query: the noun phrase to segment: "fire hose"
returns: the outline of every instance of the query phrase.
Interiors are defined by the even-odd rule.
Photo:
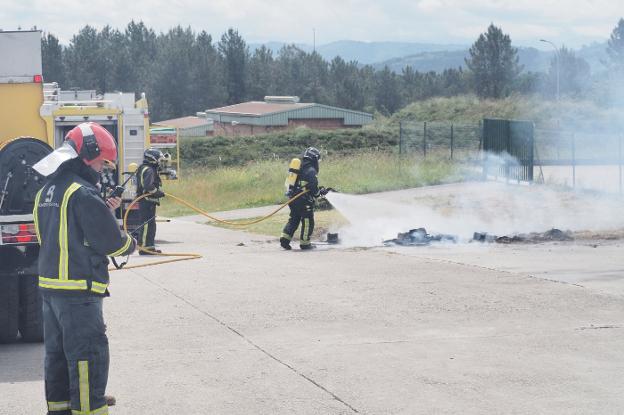
[[[281,205],[276,209],[267,215],[247,222],[234,222],[217,218],[177,196],[165,192],[165,196],[170,198],[215,222],[233,226],[249,226],[265,220],[271,217],[294,201],[308,192],[307,190],[299,193]],[[155,265],[182,261],[202,258],[202,254],[192,253],[155,253],[153,251],[137,245],[137,250],[157,256],[176,257],[176,258],[153,261],[136,265],[124,266],[125,264],[119,267],[109,269],[109,271],[113,271],[121,269],[127,269],[143,267]],[[123,229],[128,234],[127,220],[130,212],[133,206],[146,197],[150,196],[150,194],[144,194],[134,199],[126,209],[123,219]]]

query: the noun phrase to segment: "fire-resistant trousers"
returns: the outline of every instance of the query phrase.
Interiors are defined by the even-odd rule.
[[[143,226],[137,230],[138,232],[137,238],[139,246],[150,249],[155,249],[156,220],[156,203],[142,200],[139,203],[139,208],[140,222]]]
[[[107,383],[109,366],[109,348],[103,316],[103,298],[87,293],[56,293],[42,292],[43,310],[45,357],[44,369],[45,373],[45,391],[49,415],[108,415],[108,410],[104,396]]]
[[[282,236],[290,241],[301,223],[300,240],[300,246],[311,245],[311,236],[314,229],[314,207],[312,204],[304,203],[299,203],[297,200],[289,205],[290,211],[289,219],[283,230]]]

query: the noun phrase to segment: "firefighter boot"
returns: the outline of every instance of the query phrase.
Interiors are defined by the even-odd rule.
[[[162,253],[162,251],[153,247],[144,247],[147,251],[140,250],[139,253],[139,255],[157,255],[161,253]]]
[[[114,396],[106,395],[105,394],[104,398],[107,406],[115,406],[116,402],[116,398]]]
[[[303,250],[309,250],[316,249],[316,245],[309,243],[311,244],[308,244],[300,245],[300,249]]]
[[[280,240],[280,244],[283,249],[287,250],[291,250],[290,240],[284,237],[281,237]]]

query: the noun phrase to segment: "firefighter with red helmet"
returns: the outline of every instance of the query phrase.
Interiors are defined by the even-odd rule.
[[[162,166],[165,160],[165,156],[159,149],[153,148],[149,148],[144,153],[143,163],[139,167],[136,172],[137,182],[137,188],[136,192],[137,196],[146,196],[139,201],[139,213],[141,226],[135,231],[139,245],[145,250],[140,250],[139,254],[144,255],[157,254],[162,252],[155,247],[156,221],[156,206],[160,206],[160,199],[166,195],[161,189],[162,183],[159,174]]]
[[[36,197],[33,214],[40,244],[39,267],[39,285],[43,300],[43,311],[45,354],[45,391],[49,415],[90,414],[108,414],[108,406],[114,404],[114,398],[104,395],[108,378],[109,356],[108,341],[102,312],[103,298],[109,295],[108,257],[128,255],[135,249],[136,241],[127,234],[122,232],[111,210],[119,206],[120,199],[103,200],[98,189],[100,174],[107,164],[115,163],[117,156],[116,141],[105,128],[95,123],[82,123],[69,131],[62,146],[32,167],[48,178]]]

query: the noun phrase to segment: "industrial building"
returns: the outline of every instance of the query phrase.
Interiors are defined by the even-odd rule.
[[[327,129],[358,128],[372,122],[373,118],[372,114],[314,103],[300,103],[297,96],[266,96],[264,101],[251,101],[223,107],[206,110],[204,115],[214,121],[214,135],[253,135],[302,126],[314,129]]]
[[[179,137],[205,137],[214,135],[213,119],[208,118],[193,116],[184,117],[156,122],[151,125],[162,127],[172,127],[177,129]]]

